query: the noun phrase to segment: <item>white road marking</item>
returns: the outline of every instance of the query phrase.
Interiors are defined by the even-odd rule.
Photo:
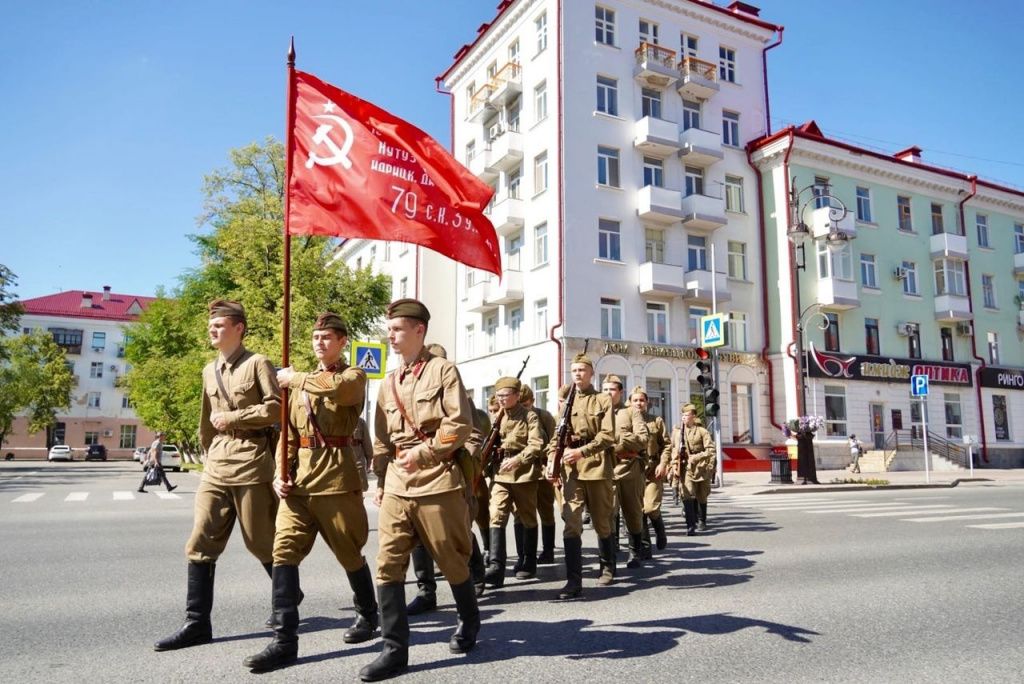
[[[939,522],[957,520],[985,519],[1018,517],[1024,517],[1024,512],[1016,513],[980,514],[941,516],[934,517],[916,518],[905,519],[908,521],[915,522]]]
[[[165,500],[169,500],[180,499],[181,497],[176,494],[172,492],[162,491],[157,491],[153,493],[155,493],[160,499]]]
[[[913,511],[898,511],[894,512],[869,513],[859,514],[851,514],[852,517],[864,518],[885,517],[905,516],[913,513]],[[968,508],[954,509],[940,512],[938,511],[934,512],[944,515],[955,514],[966,512],[983,511],[1002,511],[1008,509],[995,507],[979,507],[975,508]]]
[[[134,493],[130,491],[113,491],[113,500],[118,501],[134,500],[135,498]]]
[[[893,511],[901,509],[908,513],[912,513],[916,510],[949,508],[953,508],[952,504],[940,504],[922,505],[899,503],[892,504],[875,504],[868,506],[847,508],[829,509],[817,509],[804,511],[808,513],[863,513],[879,511]]]
[[[11,503],[31,503],[44,496],[45,492],[33,492],[31,493],[27,493],[14,499]]]
[[[1024,522],[1006,522],[1004,523],[981,524],[973,525],[967,525],[968,528],[992,530],[1005,529],[1024,528]]]
[[[89,497],[89,492],[72,492],[67,495],[64,500],[66,502],[77,502],[84,501]]]

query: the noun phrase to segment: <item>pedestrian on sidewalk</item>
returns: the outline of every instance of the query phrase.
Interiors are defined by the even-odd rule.
[[[145,470],[156,470],[157,476],[150,484],[164,484],[169,493],[178,487],[171,485],[160,462],[163,445],[163,432],[158,432],[155,439],[152,443],[148,453],[148,460],[145,466]],[[141,493],[147,493],[145,487],[147,480],[151,478],[149,472],[146,472],[140,485],[137,491]]]
[[[863,447],[861,442],[856,438],[855,434],[851,434],[849,438],[849,445],[851,457],[851,473],[860,473],[859,459],[863,452]]]

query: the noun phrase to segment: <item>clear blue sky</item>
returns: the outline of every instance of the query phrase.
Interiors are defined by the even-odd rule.
[[[289,35],[296,35],[299,67],[413,121],[447,145],[449,141],[449,100],[434,92],[434,78],[448,66],[455,50],[474,36],[477,25],[493,17],[496,0],[387,0],[284,3],[263,0],[61,2],[6,3],[0,28],[0,150],[0,260],[19,275],[18,293],[23,299],[69,289],[99,289],[107,283],[117,292],[151,295],[158,286],[175,287],[179,274],[198,263],[186,236],[197,231],[203,175],[226,164],[228,150],[271,135],[283,140],[286,47]],[[784,45],[768,53],[774,129],[814,117],[827,134],[891,151],[914,144],[923,147],[925,160],[1024,187],[1020,41],[1024,12],[1016,0],[868,0],[828,3],[812,0],[754,0],[767,20],[786,25]]]

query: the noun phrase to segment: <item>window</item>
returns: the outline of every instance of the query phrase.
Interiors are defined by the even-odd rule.
[[[486,70],[487,81],[492,81],[496,75],[497,71],[497,61],[495,60],[490,63]]]
[[[735,50],[721,46],[719,47],[719,76],[720,80],[732,83],[736,83],[736,57]]]
[[[743,179],[740,177],[725,175],[725,205],[726,211],[741,213],[744,211],[743,184]]]
[[[965,296],[966,290],[964,262],[959,259],[936,259],[934,263],[935,289],[937,295],[946,295]]]
[[[733,444],[749,444],[754,443],[752,418],[753,414],[753,393],[751,384],[731,384],[731,391],[732,421]]]
[[[942,205],[938,203],[931,203],[931,216],[932,234],[942,234],[944,231]]]
[[[511,170],[506,173],[506,182],[508,197],[514,199],[520,199],[520,189],[522,169],[520,165]]]
[[[496,351],[497,314],[491,314],[484,319],[483,324],[483,330],[486,342],[486,352],[490,354]]]
[[[680,57],[697,57],[698,47],[698,37],[684,33],[680,33]]]
[[[867,288],[878,288],[877,279],[877,272],[875,254],[860,254],[860,261],[861,281],[863,286]]]
[[[103,378],[103,362],[92,362],[90,365],[90,378]]]
[[[546,82],[543,82],[534,88],[534,118],[537,123],[543,120],[547,117],[547,105]]]
[[[1006,396],[1002,395],[992,395],[993,420],[995,429],[995,438],[999,441],[1010,441],[1010,436]]]
[[[97,431],[85,431],[84,436],[84,443],[86,446],[95,445],[100,443],[100,433]]]
[[[1021,310],[1024,310],[1024,279],[1017,280],[1018,289],[1017,300]]]
[[[982,284],[983,300],[985,308],[997,308],[997,305],[994,280],[993,276],[989,274],[984,274],[981,276]]]
[[[509,345],[513,347],[519,346],[521,337],[520,334],[523,321],[523,311],[521,307],[516,307],[510,311],[508,315],[509,335]]]
[[[867,222],[872,222],[871,198],[869,188],[858,186],[856,189],[856,217],[858,221]]]
[[[690,101],[683,99],[683,130],[696,129],[700,129],[701,106],[699,102]]]
[[[880,352],[879,323],[878,319],[874,318],[864,318],[865,334],[865,344],[866,354],[870,355],[879,356]]]
[[[728,264],[728,277],[743,280],[747,280],[747,266],[746,243],[735,241],[728,241],[728,254],[727,258]]]
[[[1024,253],[1024,224],[1018,224],[1020,223],[1014,225],[1014,250],[1015,254],[1019,254]]]
[[[981,214],[976,215],[976,225],[978,245],[981,247],[990,247],[987,215]]]
[[[599,258],[616,261],[620,261],[621,257],[620,242],[621,244],[620,231],[620,222],[608,219],[599,219],[598,231],[599,241]]]
[[[723,144],[736,147],[740,146],[739,127],[739,114],[734,112],[727,111],[723,111],[722,130],[722,136]]]
[[[707,249],[706,236],[688,235],[687,240],[687,271],[707,271]]]
[[[643,159],[643,186],[664,187],[664,173],[662,160],[654,157],[649,157],[645,156]]]
[[[597,111],[613,116],[618,116],[617,91],[617,80],[609,77],[599,75],[597,78]]]
[[[668,344],[668,307],[665,303],[647,302],[646,307],[647,337],[648,342],[660,344]]]
[[[740,312],[732,312],[729,316],[728,324],[729,328],[729,346],[736,351],[747,351],[747,314]]]
[[[101,351],[105,349],[106,333],[102,332],[92,332],[92,342],[91,346],[94,351]]]
[[[941,352],[943,361],[954,361],[954,356],[953,337],[951,328],[945,327],[940,328]]]
[[[826,436],[836,436],[845,437],[847,433],[847,416],[845,390],[844,386],[824,385],[825,401],[825,420]]]
[[[546,12],[538,16],[534,21],[535,27],[537,51],[538,54],[544,51],[547,46],[547,21]]]
[[[840,346],[839,325],[838,314],[832,312],[824,313],[829,325],[824,329],[824,344],[827,351],[837,352],[840,351]]]
[[[947,438],[951,438],[958,439],[962,438],[962,413],[960,399],[959,395],[954,393],[943,393],[945,411],[946,433]]]
[[[911,212],[910,198],[905,196],[897,196],[898,222],[898,230],[906,232],[913,232]]]
[[[905,275],[903,279],[903,290],[904,294],[908,294],[915,295],[919,294],[918,289],[916,267],[916,262],[903,261],[901,265]]]
[[[87,407],[92,408],[100,408],[101,396],[101,392],[89,392],[87,395]]]
[[[816,176],[814,182],[812,193],[815,199],[814,205],[816,210],[822,208],[829,206],[830,201],[826,197],[830,192],[830,183],[828,178]]]
[[[539,376],[532,379],[531,384],[534,395],[534,406],[541,408],[546,408],[548,403],[549,381],[548,376]]]
[[[704,190],[703,182],[704,182],[703,170],[697,167],[685,166],[685,196],[695,195],[693,194],[704,195]]]
[[[648,88],[642,88],[641,93],[642,116],[660,119],[662,115],[662,105],[661,92],[657,90]]]
[[[690,306],[688,309],[687,333],[690,344],[699,344],[700,340],[700,319],[705,316],[709,315],[710,310],[702,307]]]
[[[599,185],[611,187],[620,187],[619,170],[619,150],[612,148],[599,146],[597,152],[598,173],[597,177],[597,181]]]
[[[128,396],[122,396],[122,404],[121,409],[134,409],[135,405]]]
[[[615,45],[615,14],[614,10],[598,6],[595,6],[595,41],[598,43],[613,46]]]
[[[1000,361],[998,335],[996,332],[987,332],[987,343],[989,362],[994,365],[998,365]]]
[[[54,342],[64,350],[66,354],[80,354],[84,332],[81,330],[77,330],[61,328],[48,328],[48,332],[52,335]]]
[[[508,50],[508,61],[515,64],[519,62],[520,44],[518,38],[509,45]]]
[[[538,225],[534,228],[534,265],[539,266],[548,263],[548,233],[546,222]]]
[[[645,261],[656,263],[664,263],[664,230],[646,228],[645,231]]]
[[[521,100],[517,97],[506,107],[506,117],[509,131],[518,132],[520,128]]]
[[[465,329],[465,338],[466,354],[471,357],[475,355],[475,325],[468,325]]]
[[[119,448],[124,449],[134,449],[136,445],[137,433],[137,426],[133,425],[121,425],[120,429]]]
[[[639,38],[640,42],[644,42],[655,45],[659,44],[659,39],[658,24],[644,19],[640,19],[639,24]]]
[[[521,270],[521,255],[523,242],[521,233],[516,233],[506,238],[506,270],[515,271]]]
[[[600,298],[601,312],[601,332],[602,338],[609,339],[622,339],[622,312],[621,301],[617,299]]]
[[[535,336],[539,339],[547,338],[549,331],[548,326],[547,305],[548,307],[547,299],[536,300],[534,307],[534,316]]]
[[[474,99],[476,92],[476,86],[475,82],[471,82],[466,88],[466,94],[467,108],[469,113],[471,113],[475,110],[475,106]]]
[[[848,242],[840,249],[834,252],[829,248],[826,240],[820,240],[815,243],[818,259],[819,278],[834,278],[846,281],[853,281],[852,247]]]
[[[406,298],[408,295],[408,287],[407,289],[408,281],[408,277],[404,277],[400,279],[399,290],[399,298]]]
[[[547,153],[543,152],[534,158],[534,195],[546,191],[548,185],[548,166]]]
[[[908,336],[908,356],[913,359],[920,359],[922,355],[920,337],[920,328],[916,323],[911,325],[910,332]]]
[[[475,276],[475,270],[471,268],[467,267],[465,271],[465,288],[467,289],[471,288],[475,285],[476,281]]]

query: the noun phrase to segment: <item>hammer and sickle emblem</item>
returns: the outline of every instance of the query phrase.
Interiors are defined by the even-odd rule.
[[[319,125],[312,138],[312,142],[316,145],[325,145],[331,153],[331,156],[321,157],[311,150],[305,163],[305,168],[310,169],[315,165],[329,166],[340,164],[346,169],[351,169],[352,163],[348,156],[354,141],[353,131],[349,123],[339,116],[328,114],[312,116],[316,119],[326,119],[334,122],[344,131],[344,139],[340,147],[330,135],[334,128],[332,124],[327,123]]]

